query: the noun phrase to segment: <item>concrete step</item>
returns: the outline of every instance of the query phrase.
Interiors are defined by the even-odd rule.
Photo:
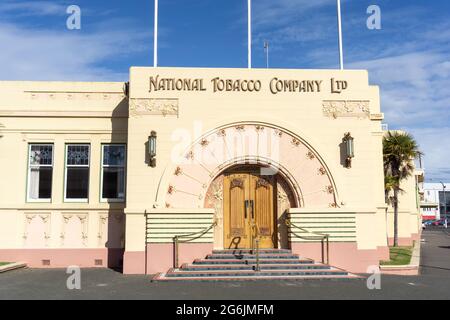
[[[256,259],[196,259],[193,264],[220,264],[251,265],[256,264]],[[308,259],[302,259],[296,258],[298,259],[260,259],[259,262],[261,264],[313,264],[315,261]]]
[[[255,250],[249,249],[225,249],[221,250],[213,250],[212,254],[237,254],[239,255],[244,254],[251,254],[255,253]],[[271,253],[278,254],[291,254],[292,252],[291,250],[285,249],[260,249],[259,251],[260,253],[264,253],[271,254]]]
[[[181,266],[180,270],[185,271],[199,271],[212,270],[210,271],[219,270],[226,270],[230,271],[239,270],[255,270],[257,265],[248,265],[242,264],[238,265],[230,264],[210,264],[212,265],[204,264],[195,265],[193,264],[185,264]],[[330,266],[322,264],[264,264],[260,265],[260,270],[329,270],[332,268]]]
[[[285,281],[289,280],[293,281],[308,280],[341,280],[360,279],[362,278],[354,275],[341,276],[337,275],[329,275],[325,276],[321,275],[311,276],[264,276],[240,277],[231,277],[229,276],[211,277],[194,276],[190,277],[165,277],[165,274],[162,273],[155,275],[152,279],[153,282],[165,282],[180,281],[184,282],[188,281],[199,282],[210,282],[227,281],[234,282],[263,281]]]
[[[238,281],[261,280],[302,280],[325,279],[348,279],[361,278],[343,270],[327,265],[315,262],[314,260],[302,258],[288,250],[282,249],[264,249],[260,251],[259,260],[260,271],[256,271],[256,255],[249,249],[239,250],[215,250],[204,259],[197,259],[191,264],[183,264],[181,268],[177,269],[171,269],[166,273],[157,274],[151,281]]]
[[[236,270],[232,271],[228,270],[210,270],[188,271],[183,270],[179,269],[171,269],[166,273],[166,277],[185,277],[196,276],[213,277],[222,276],[239,277],[243,276],[247,277],[256,276],[290,276],[333,275],[339,275],[344,276],[348,275],[348,272],[339,269],[333,268],[325,270],[262,270],[258,272],[251,270]]]
[[[247,260],[252,259],[256,259],[256,254],[213,254],[207,256],[206,259],[224,259],[228,260],[233,259]],[[258,255],[260,259],[298,259],[299,257],[298,255],[289,253],[290,254],[270,253],[271,254],[266,253],[262,253]]]

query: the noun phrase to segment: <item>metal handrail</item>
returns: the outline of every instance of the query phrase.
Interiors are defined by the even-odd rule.
[[[325,234],[314,232],[298,226],[294,224],[289,220],[285,220],[285,224],[289,227],[291,227],[291,233],[295,235],[297,237],[301,239],[310,240],[321,240],[321,244],[322,262],[324,264],[329,264],[329,234]],[[296,233],[292,231],[292,227],[293,227],[307,233],[313,234],[318,236],[305,236],[299,235]],[[326,263],[325,260],[325,249],[324,247],[326,243]],[[325,239],[325,244],[324,242]]]
[[[179,243],[185,243],[198,239],[202,237],[206,234],[213,228],[217,225],[217,219],[216,221],[208,227],[200,231],[188,234],[181,235],[177,235],[173,237],[174,249],[174,268],[179,268]],[[189,238],[186,240],[180,240],[180,238]]]
[[[251,223],[252,233],[251,232],[252,237],[251,241],[252,249],[252,253],[254,253],[256,246],[256,262],[255,271],[258,272],[260,271],[259,251],[260,250],[259,246],[260,238],[260,233],[258,225],[255,223]]]

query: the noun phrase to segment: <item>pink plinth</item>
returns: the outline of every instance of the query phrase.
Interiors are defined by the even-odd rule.
[[[420,234],[411,234],[411,237],[399,237],[398,241],[398,245],[401,246],[413,246],[414,241],[419,241],[420,239]],[[393,237],[388,239],[389,246],[393,246],[394,242],[394,241]]]
[[[380,260],[384,260],[389,259],[389,247],[378,247],[377,249],[369,250],[359,250],[356,243],[341,243],[330,243],[329,254],[330,259],[329,264],[335,267],[337,267],[353,273],[367,273],[369,266],[378,266]],[[321,263],[322,258],[321,243],[292,243],[292,249],[293,253],[297,253],[302,257],[311,258]]]
[[[124,254],[124,258],[123,271],[124,274],[145,274],[145,253],[144,251],[140,252],[130,252],[126,251]]]
[[[10,249],[0,250],[0,261],[13,262],[26,262],[29,268],[64,268],[70,266],[78,266],[84,268],[98,267],[102,268],[109,267],[120,267],[123,259],[123,249],[116,249],[101,248],[97,249]]]
[[[380,270],[382,274],[391,275],[413,276],[415,276],[419,275],[419,266],[408,266],[398,267],[382,266],[381,265]]]
[[[174,248],[173,244],[147,244],[147,274],[153,274],[159,272],[165,272],[170,268],[174,267]],[[184,243],[179,245],[179,266],[185,263],[192,263],[196,259],[206,258],[207,255],[212,253],[213,247],[212,243],[205,244],[203,243]]]

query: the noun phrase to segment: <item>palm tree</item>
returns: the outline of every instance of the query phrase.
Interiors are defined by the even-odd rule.
[[[414,138],[408,133],[396,131],[390,131],[383,137],[383,156],[385,179],[385,189],[386,201],[392,205],[394,210],[394,247],[398,246],[398,196],[403,191],[400,187],[402,181],[413,175],[414,169],[414,160],[423,154],[419,150],[418,145]]]

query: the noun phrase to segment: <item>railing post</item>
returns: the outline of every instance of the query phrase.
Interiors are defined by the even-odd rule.
[[[321,252],[322,260],[322,264],[325,264],[325,255],[324,244],[325,246],[324,239],[326,238],[322,238],[321,241]]]
[[[326,238],[327,250],[326,248],[327,252],[327,264],[331,263],[330,262],[329,257],[329,235],[327,235]]]
[[[256,270],[254,271],[258,272],[260,271],[260,267],[259,254],[259,240],[260,242],[259,238],[256,238]]]
[[[178,269],[179,267],[179,256],[178,258],[179,247],[178,249],[179,241],[178,236],[175,236],[174,239],[174,268]]]

